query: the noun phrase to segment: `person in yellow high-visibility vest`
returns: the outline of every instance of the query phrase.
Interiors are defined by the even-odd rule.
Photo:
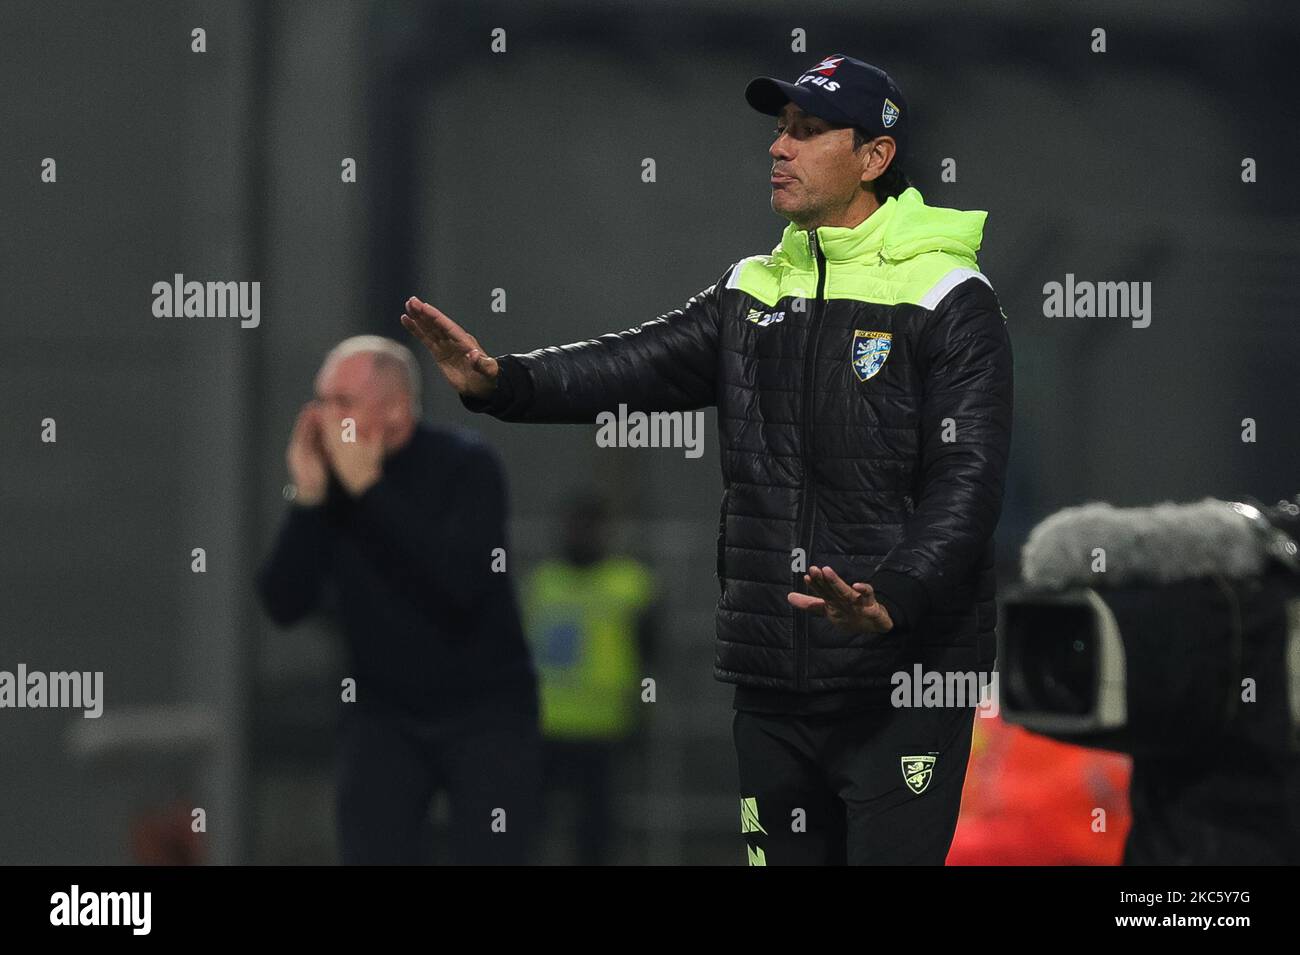
[[[539,678],[548,793],[563,785],[578,791],[577,854],[580,864],[600,864],[607,859],[612,818],[611,775],[617,750],[637,730],[643,667],[651,650],[655,581],[649,567],[630,557],[607,554],[607,505],[599,495],[586,491],[573,496],[566,504],[561,554],[538,564],[523,585],[523,612]]]

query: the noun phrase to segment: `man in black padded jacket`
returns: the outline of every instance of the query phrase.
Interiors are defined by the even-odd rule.
[[[745,91],[750,106],[778,118],[772,147],[772,208],[790,221],[773,252],[742,259],[682,307],[634,328],[567,345],[492,357],[452,319],[415,297],[407,301],[403,324],[426,345],[467,408],[510,421],[591,423],[605,411],[684,411],[717,405],[724,486],[718,536],[717,679],[736,685],[733,729],[739,763],[742,830],[750,864],[943,863],[955,828],[971,738],[974,699],[942,699],[937,706],[910,707],[890,693],[899,672],[982,673],[993,664],[995,611],[993,533],[1000,516],[1012,421],[1012,355],[1001,306],[976,261],[986,214],[927,206],[900,168],[910,114],[900,90],[885,72],[839,53],[821,60],[792,83],[759,77]]]

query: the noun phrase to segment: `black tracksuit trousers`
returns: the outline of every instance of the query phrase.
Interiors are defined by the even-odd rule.
[[[736,710],[732,723],[739,765],[742,831],[750,865],[806,865],[943,864],[955,831],[972,738],[974,707],[877,708],[843,715],[785,715]]]
[[[529,865],[538,824],[542,752],[536,711],[527,709],[531,697],[514,708],[473,707],[460,714],[425,720],[353,709],[342,724],[338,767],[337,830],[343,864],[420,864],[428,862],[431,800],[440,789],[448,794],[450,861],[458,865]]]

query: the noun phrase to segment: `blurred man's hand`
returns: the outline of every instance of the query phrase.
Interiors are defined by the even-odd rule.
[[[353,497],[359,496],[380,479],[382,471],[383,450],[382,437],[376,428],[372,434],[364,433],[353,421],[352,434],[353,440],[344,440],[344,416],[332,415],[325,424],[324,447],[331,467],[346,491]]]
[[[303,406],[297,418],[286,453],[286,459],[292,482],[296,488],[295,502],[307,506],[314,506],[323,502],[327,494],[329,469],[320,433],[321,422],[319,405],[313,400]]]
[[[413,297],[407,300],[401,321],[406,328],[421,341],[434,358],[440,370],[458,393],[477,398],[487,398],[495,389],[497,376],[499,372],[498,363],[484,352],[477,340],[438,309]]]
[[[888,633],[895,625],[884,606],[874,599],[874,589],[868,583],[855,583],[851,587],[840,578],[831,567],[818,568],[813,566],[803,578],[814,596],[792,592],[788,594],[788,602],[795,607],[829,619],[834,626],[846,632]]]

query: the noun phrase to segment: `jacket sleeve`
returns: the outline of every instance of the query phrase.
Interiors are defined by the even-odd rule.
[[[901,629],[914,629],[931,609],[945,602],[972,571],[992,536],[1000,516],[1011,441],[1013,397],[1013,368],[1011,346],[1003,314],[994,291],[982,280],[972,278],[958,285],[935,310],[917,341],[924,384],[920,425],[920,485],[916,508],[907,521],[902,538],[885,557],[870,583],[881,592],[881,601]]]
[[[297,622],[318,608],[322,594],[322,586],[329,569],[331,531],[324,503],[311,506],[291,505],[283,520],[273,550],[256,574],[256,588],[263,607],[277,625],[287,627]]]
[[[565,423],[593,423],[597,415],[626,403],[628,411],[696,410],[715,403],[715,374],[720,325],[718,296],[734,266],[727,269],[715,284],[695,295],[681,307],[633,328],[566,345],[545,347],[525,354],[496,356],[500,366],[496,392],[486,400],[460,396],[467,410],[487,413],[506,421]]]

